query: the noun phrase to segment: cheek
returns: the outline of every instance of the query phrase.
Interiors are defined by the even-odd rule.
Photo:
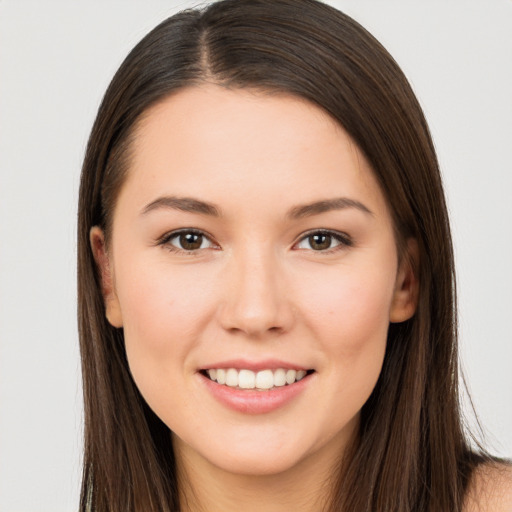
[[[126,338],[133,338],[155,350],[165,350],[172,341],[183,340],[182,334],[196,330],[201,324],[201,318],[208,307],[208,300],[209,294],[205,293],[204,282],[198,274],[177,271],[168,265],[150,264],[134,262],[131,266],[121,270],[122,275],[116,274],[118,284],[116,288],[121,305]]]
[[[201,278],[197,274],[191,281],[191,274],[174,270],[169,266],[156,263],[149,265],[143,261],[139,262],[134,258],[130,263],[116,269],[117,294],[121,305],[126,352],[131,372],[141,392],[150,404],[167,386],[175,386],[180,384],[174,381],[182,371],[188,354],[193,350],[212,311],[211,296],[201,284]]]
[[[323,279],[324,285],[320,286],[307,286],[308,292],[302,292],[303,313],[312,329],[319,331],[324,342],[332,345],[332,347],[349,356],[352,352],[358,352],[365,344],[377,342],[385,337],[389,323],[389,311],[391,303],[393,288],[393,283],[385,272],[376,273],[364,272],[357,272],[349,269],[342,272],[333,272],[330,279]]]
[[[343,415],[350,415],[360,409],[371,393],[380,374],[386,348],[387,335],[389,324],[389,312],[393,289],[392,273],[367,271],[357,272],[355,268],[347,271],[334,273],[324,286],[308,287],[311,291],[303,296],[303,315],[311,332],[315,333],[318,347],[329,359],[325,363],[325,369],[328,373],[333,392],[325,400],[331,400],[329,407],[336,408],[343,402]]]

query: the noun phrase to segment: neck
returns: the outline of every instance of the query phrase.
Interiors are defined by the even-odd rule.
[[[317,453],[305,459],[286,471],[265,475],[239,474],[232,473],[215,466],[188,447],[174,440],[180,498],[180,512],[259,512],[263,511],[268,512],[322,512],[328,510],[332,490],[339,473],[341,451],[329,444],[323,453]]]

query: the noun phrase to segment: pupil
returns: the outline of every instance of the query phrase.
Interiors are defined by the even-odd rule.
[[[180,243],[184,250],[192,250],[200,248],[202,243],[202,235],[197,234],[193,233],[180,234]]]
[[[315,250],[321,250],[328,249],[331,244],[331,236],[327,234],[316,234],[310,236],[309,239],[311,247]]]

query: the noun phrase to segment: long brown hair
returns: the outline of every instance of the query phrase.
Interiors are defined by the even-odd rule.
[[[251,88],[297,95],[317,105],[340,123],[367,157],[391,209],[399,244],[412,236],[418,242],[420,292],[418,310],[410,321],[390,325],[385,360],[377,385],[362,411],[358,440],[343,461],[335,481],[331,511],[460,511],[470,475],[482,456],[471,453],[464,434],[459,411],[455,284],[451,238],[444,195],[434,148],[423,113],[403,73],[388,52],[358,23],[332,7],[313,0],[224,0],[203,9],[184,11],[162,22],[132,50],[112,80],[101,105],[87,147],[81,178],[78,229],[78,259],[79,324],[85,411],[85,445],[81,511],[179,511],[179,504],[170,429],[149,409],[131,377],[126,358],[122,330],[113,328],[106,320],[100,282],[89,243],[90,227],[100,225],[109,236],[114,205],[129,166],[131,142],[137,122],[147,109],[176,90],[206,81],[230,88]]]

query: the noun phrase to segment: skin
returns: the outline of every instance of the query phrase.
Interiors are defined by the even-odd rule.
[[[102,274],[107,319],[116,327],[123,327],[129,364],[134,380],[151,408],[172,429],[184,510],[239,511],[319,510],[328,497],[329,475],[357,431],[360,410],[373,390],[382,366],[389,323],[405,321],[414,314],[419,286],[409,261],[416,258],[414,241],[409,241],[409,257],[398,258],[392,222],[386,201],[363,155],[343,129],[319,108],[296,97],[205,85],[181,90],[152,108],[138,125],[128,177],[123,185],[114,211],[112,236],[107,247],[100,228],[91,229],[91,245]],[[314,371],[300,395],[276,410],[262,414],[248,414],[225,407],[208,390],[198,370],[234,357],[255,360],[277,358]],[[214,204],[221,213],[219,217],[162,206],[144,210],[162,196],[192,198]],[[369,211],[349,206],[291,219],[288,214],[295,206],[342,197],[361,203]],[[180,251],[179,239],[164,236],[184,227],[199,230],[206,235],[199,250]],[[332,238],[330,249],[318,249],[307,235],[322,229],[342,233],[346,243]]]
[[[472,477],[469,487],[464,506],[464,512],[510,512],[512,509],[512,464],[491,463],[482,466],[477,469]]]

